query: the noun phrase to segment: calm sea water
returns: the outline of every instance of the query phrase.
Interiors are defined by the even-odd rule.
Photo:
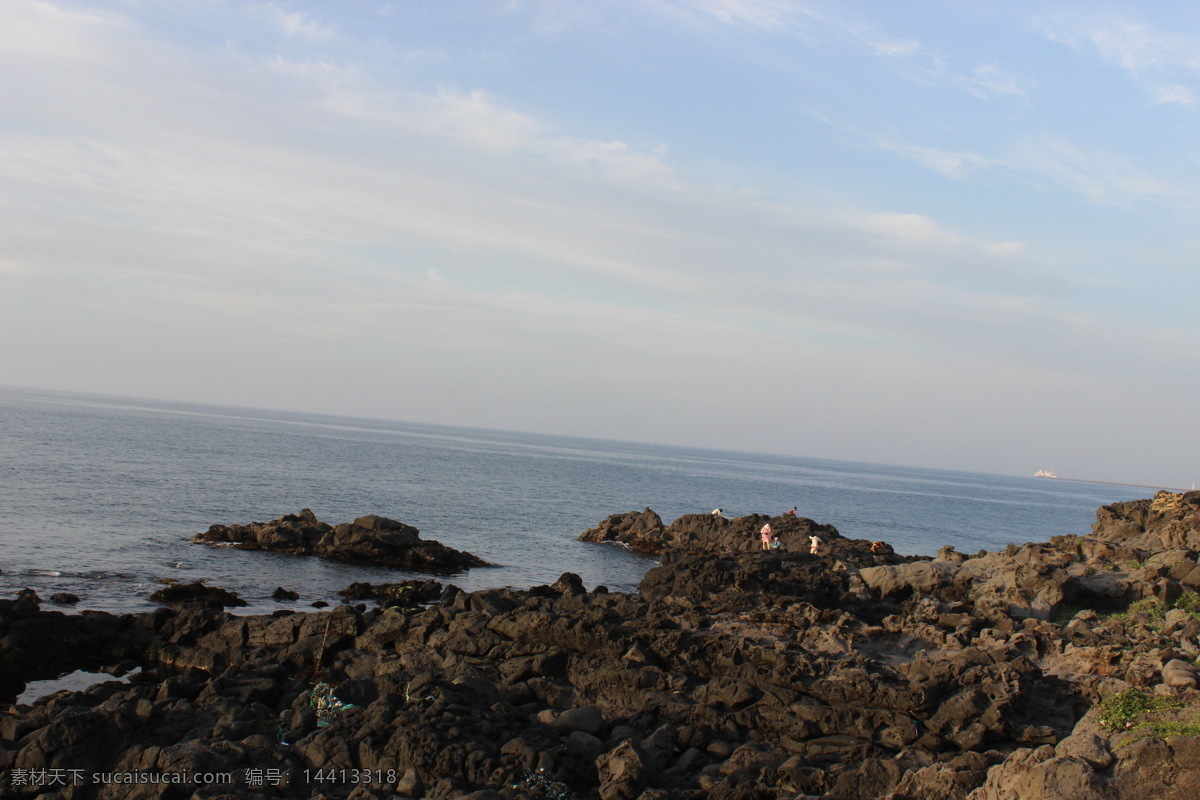
[[[165,579],[205,581],[238,592],[256,612],[281,607],[268,598],[278,585],[301,593],[300,607],[317,600],[338,601],[336,591],[355,581],[401,580],[413,574],[298,557],[193,545],[189,537],[211,525],[270,520],[307,507],[332,525],[370,513],[387,516],[419,527],[424,537],[472,552],[499,566],[468,571],[448,580],[466,589],[547,584],[569,569],[591,586],[632,589],[654,561],[616,546],[578,543],[577,535],[612,513],[652,507],[668,522],[680,515],[723,507],[728,515],[780,513],[797,505],[801,514],[835,526],[848,537],[889,540],[902,553],[931,554],[946,543],[968,552],[1089,530],[1098,505],[1149,495],[1148,489],[912,468],[393,422],[0,388],[0,598],[30,586],[44,597],[65,590],[84,598],[78,607],[127,612],[153,607],[145,598]]]

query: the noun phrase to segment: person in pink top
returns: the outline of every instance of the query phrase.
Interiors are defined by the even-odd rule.
[[[769,523],[766,523],[760,530],[762,545],[762,549],[767,550],[771,549],[771,542],[773,535],[771,527]]]

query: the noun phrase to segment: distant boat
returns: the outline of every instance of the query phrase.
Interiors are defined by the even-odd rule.
[[[1051,471],[1045,469],[1037,471],[1034,475],[1034,477],[1045,478],[1058,478],[1057,474]]]

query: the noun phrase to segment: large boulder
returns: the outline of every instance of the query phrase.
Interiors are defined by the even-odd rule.
[[[667,543],[664,534],[665,527],[660,516],[649,507],[641,511],[633,511],[611,515],[594,527],[585,531],[578,537],[579,541],[600,543],[613,542],[623,544],[638,552],[658,553],[665,549]]]
[[[944,561],[919,561],[896,565],[885,565],[864,568],[860,572],[861,577],[868,587],[884,596],[906,593],[928,593],[944,585],[951,583],[958,570],[956,566]]]

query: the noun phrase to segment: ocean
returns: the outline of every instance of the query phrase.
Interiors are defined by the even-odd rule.
[[[589,588],[633,589],[655,560],[614,545],[580,544],[575,537],[611,514],[651,507],[668,522],[683,514],[723,508],[728,517],[754,513],[778,514],[797,505],[800,514],[837,527],[847,537],[889,541],[900,553],[931,554],[947,543],[966,553],[1089,530],[1098,505],[1151,495],[1145,488],[612,441],[8,388],[0,389],[0,598],[30,587],[46,599],[55,592],[72,592],[83,599],[73,610],[142,611],[155,607],[146,598],[164,582],[199,580],[234,591],[249,603],[239,614],[308,607],[314,601],[340,602],[337,591],[356,581],[385,582],[421,576],[389,569],[193,544],[189,538],[212,525],[267,521],[308,507],[331,525],[376,513],[416,526],[423,537],[474,553],[495,565],[439,579],[467,590],[552,583],[563,571],[577,572]],[[280,604],[269,597],[278,586],[300,593],[301,600]]]

